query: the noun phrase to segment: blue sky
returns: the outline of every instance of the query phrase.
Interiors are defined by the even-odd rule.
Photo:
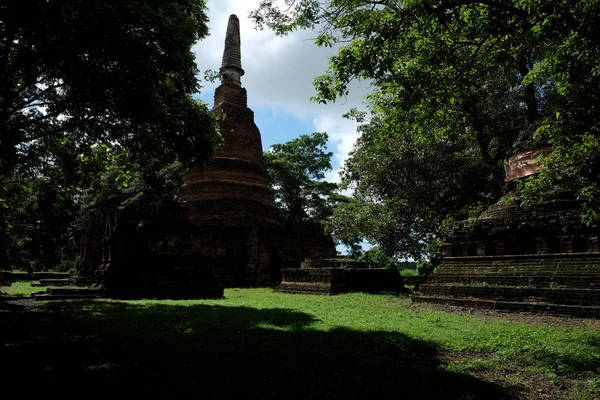
[[[240,20],[242,63],[245,73],[241,83],[248,90],[248,104],[255,114],[255,121],[261,132],[263,147],[266,152],[272,144],[286,142],[300,135],[315,132],[327,132],[329,136],[328,150],[335,154],[332,162],[334,169],[325,178],[330,181],[339,181],[338,172],[357,138],[356,124],[343,118],[343,114],[353,107],[364,109],[363,99],[368,90],[368,86],[357,82],[353,86],[349,97],[334,104],[317,104],[310,101],[310,97],[314,95],[313,79],[326,71],[328,59],[336,50],[318,48],[314,43],[315,33],[308,31],[297,32],[285,37],[276,37],[271,31],[257,31],[248,16],[249,11],[257,7],[260,0],[208,0],[210,36],[194,46],[198,68],[202,71],[209,69],[216,70],[220,67],[227,22],[230,14],[236,14]],[[214,90],[218,83],[205,82],[200,98],[212,105]]]

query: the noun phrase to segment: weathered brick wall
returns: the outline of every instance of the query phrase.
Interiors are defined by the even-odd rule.
[[[572,193],[566,192],[549,202],[527,206],[521,205],[516,201],[506,203],[502,200],[495,204],[485,211],[479,219],[474,221],[459,221],[449,226],[445,234],[448,246],[460,244],[466,247],[470,244],[485,244],[500,242],[517,250],[524,244],[534,243],[534,252],[562,253],[573,252],[573,238],[590,238],[590,245],[588,251],[599,251],[597,246],[599,230],[598,226],[587,226],[581,223],[581,210]],[[493,254],[511,254],[507,251],[497,251]],[[547,247],[553,247],[556,240],[559,248],[554,250]]]
[[[301,268],[305,269],[306,268],[375,268],[375,265],[373,263],[361,261],[351,261],[335,259],[327,258],[317,258],[315,259],[309,259],[301,263]]]
[[[331,235],[325,234],[323,226],[319,224],[308,222],[289,226],[282,224],[272,228],[270,232],[272,242],[277,251],[278,262],[281,268],[299,268],[302,262],[309,258],[320,257],[330,257],[336,253],[334,242]]]
[[[214,113],[218,116],[220,129],[224,142],[205,170],[191,169],[182,176],[184,183],[177,194],[180,206],[170,218],[147,221],[143,229],[133,230],[134,218],[129,224],[125,222],[113,235],[111,248],[114,252],[110,265],[113,281],[129,282],[156,281],[160,275],[166,280],[178,281],[178,272],[192,274],[196,271],[212,271],[224,286],[268,285],[280,279],[279,268],[289,266],[298,267],[306,257],[313,257],[324,250],[335,252],[335,246],[330,236],[324,234],[321,226],[302,224],[287,228],[279,223],[278,210],[275,206],[264,166],[260,133],[253,120],[253,112],[247,108],[246,90],[227,81],[216,90]],[[142,268],[143,263],[151,266]],[[175,271],[169,276],[169,270]]]
[[[501,275],[505,276],[516,275],[543,275],[547,276],[558,275],[590,276],[591,275],[600,276],[600,257],[596,254],[557,254],[513,256],[479,257],[446,257],[442,266],[438,267],[435,273],[436,276],[443,275],[479,275],[486,276]]]
[[[188,172],[184,175],[184,184],[202,181],[212,181],[222,179],[226,181],[238,181],[248,183],[261,184],[259,185],[268,186],[268,178],[263,164],[246,160],[237,159],[222,157],[214,157],[209,164],[204,170],[200,171],[196,169]]]
[[[262,147],[260,133],[253,120],[253,112],[247,108],[246,90],[230,83],[224,83],[215,91],[215,105],[212,111],[220,118],[219,123],[223,144],[217,151],[215,157],[204,171],[192,170],[183,175],[184,185],[179,189],[178,197],[180,204],[186,208],[188,220],[200,230],[194,239],[194,248],[202,247],[204,252],[218,252],[217,272],[226,285],[252,284],[271,276],[272,252],[265,232],[273,229],[278,223],[278,211],[273,202],[273,194],[268,185],[268,178],[264,168]]]
[[[99,212],[94,221],[90,223],[80,242],[80,256],[76,265],[76,275],[78,279],[88,279],[92,281],[96,279],[96,271],[101,267],[108,257],[106,253],[105,239],[110,235],[110,231],[114,225],[117,214],[117,210],[108,209],[104,209]]]
[[[263,155],[262,144],[259,130],[254,121],[254,113],[247,107],[246,96],[246,90],[240,87],[225,85],[221,85],[216,89],[215,96],[215,105],[212,111],[220,118],[219,125],[221,134],[223,138],[223,143],[221,147],[217,149],[216,157],[235,158],[262,163],[263,161]]]
[[[262,185],[242,182],[222,180],[216,181],[205,181],[193,186],[190,189],[194,191],[185,198],[189,202],[220,199],[236,199],[241,201],[245,201],[249,203],[255,202],[270,205],[272,205],[273,194],[269,188]]]
[[[108,241],[111,256],[105,266],[104,278],[107,295],[111,297],[128,298],[144,297],[195,298],[222,296],[222,287],[219,283],[210,258],[193,251],[192,244],[194,235],[193,228],[185,217],[184,210],[175,203],[167,203],[154,213],[141,215],[130,212],[122,212]]]
[[[458,275],[446,274],[435,274],[427,277],[427,283],[437,283],[444,284],[451,283],[468,284],[472,283],[477,284],[483,283],[491,285],[521,286],[546,287],[557,285],[561,286],[577,288],[600,288],[600,276],[596,275],[563,275],[559,274],[545,275],[527,275],[523,274],[505,275],[476,275],[462,274]]]

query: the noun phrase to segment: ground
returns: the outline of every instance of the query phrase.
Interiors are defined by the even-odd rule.
[[[224,299],[189,301],[120,301],[104,300],[37,303],[29,299],[0,300],[0,360],[3,391],[15,386],[27,397],[59,393],[61,398],[106,398],[114,395],[132,398],[220,398],[383,399],[387,398],[456,399],[600,399],[600,321],[515,314],[414,305],[405,297],[352,294],[337,296],[288,295],[273,293],[268,289],[228,289]]]

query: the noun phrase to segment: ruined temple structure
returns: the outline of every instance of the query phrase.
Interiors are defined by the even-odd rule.
[[[412,300],[476,307],[490,307],[504,310],[541,312],[565,315],[600,316],[600,263],[599,230],[597,225],[587,226],[581,223],[581,211],[572,191],[564,188],[548,195],[542,204],[524,205],[512,190],[490,207],[475,221],[463,221],[455,223],[447,229],[443,252],[443,262],[420,288],[420,294],[414,295]],[[544,148],[517,154],[509,158],[505,164],[507,182],[513,185],[515,181],[539,172],[540,168],[535,159],[541,154],[548,154],[550,149]]]
[[[98,266],[102,264],[105,257],[104,253],[105,249],[104,243],[104,239],[109,237],[116,223],[116,219],[118,215],[118,210],[114,209],[105,209],[95,217],[97,218],[89,224],[88,228],[80,240],[80,255],[76,267],[76,272],[72,279],[73,283],[80,284],[96,283],[96,272]]]
[[[324,294],[331,295],[354,292],[379,293],[397,293],[405,291],[403,280],[398,271],[394,269],[376,268],[368,262],[339,260],[341,259],[313,258],[301,263],[301,268],[286,268],[281,270],[282,276],[282,281],[274,290],[281,293],[302,294]]]
[[[306,257],[335,254],[334,242],[319,224],[307,223],[290,226],[282,223],[269,186],[264,164],[260,132],[254,122],[253,112],[247,106],[247,92],[241,85],[242,70],[239,21],[233,14],[229,19],[221,70],[221,85],[216,89],[213,112],[218,115],[223,144],[205,169],[191,169],[183,175],[183,184],[178,193],[178,202],[168,203],[146,210],[125,210],[115,213],[104,210],[88,231],[82,244],[81,257],[73,280],[81,282],[100,280],[108,297],[140,297],[184,298],[217,297],[223,296],[223,287],[276,285],[281,279],[280,270],[286,268],[297,268]]]
[[[219,117],[219,126],[224,142],[206,169],[188,171],[183,177],[184,183],[178,194],[179,202],[187,211],[187,217],[197,231],[192,242],[194,251],[213,260],[219,280],[227,286],[241,286],[269,285],[279,280],[279,270],[281,266],[299,266],[300,261],[319,252],[334,252],[334,244],[330,237],[324,234],[321,226],[314,224],[305,224],[288,229],[280,223],[278,210],[274,203],[273,194],[268,185],[268,177],[265,170],[260,132],[254,122],[254,114],[247,106],[247,93],[240,83],[244,73],[241,62],[239,20],[234,14],[229,18],[221,69],[221,84],[215,91],[213,112]]]
[[[220,129],[224,142],[206,169],[189,171],[182,176],[184,183],[178,194],[180,204],[186,209],[189,222],[200,231],[192,242],[193,249],[200,254],[220,260],[216,266],[221,281],[227,285],[245,285],[266,284],[271,282],[272,245],[269,233],[278,225],[278,211],[274,204],[263,162],[263,153],[260,133],[254,122],[253,112],[247,106],[247,91],[241,85],[241,78],[244,74],[241,63],[239,19],[233,14],[229,20],[221,69],[221,84],[215,91],[213,112],[219,117]]]

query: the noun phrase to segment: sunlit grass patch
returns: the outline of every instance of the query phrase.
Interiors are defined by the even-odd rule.
[[[25,297],[30,297],[34,293],[41,293],[46,291],[46,287],[32,287],[29,281],[17,281],[8,286],[0,287],[0,292],[3,296],[18,297],[22,298]]]

